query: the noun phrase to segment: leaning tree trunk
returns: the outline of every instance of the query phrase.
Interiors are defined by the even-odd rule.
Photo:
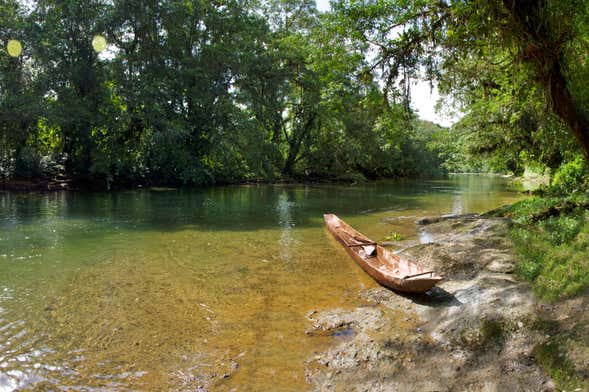
[[[589,119],[574,100],[570,91],[562,68],[564,47],[566,41],[552,30],[545,14],[546,10],[546,0],[503,0],[504,5],[513,20],[513,32],[518,33],[524,52],[524,59],[535,67],[542,85],[548,92],[553,112],[560,117],[570,129],[585,153],[585,157],[589,162]]]
[[[566,80],[562,74],[559,62],[555,62],[549,81],[546,86],[549,89],[552,102],[553,111],[568,125],[577,140],[583,149],[587,160],[589,161],[589,120],[576,104],[573,99],[567,85]]]

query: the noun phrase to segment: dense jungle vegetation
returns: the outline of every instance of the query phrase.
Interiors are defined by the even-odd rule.
[[[584,87],[588,76],[589,5],[582,1],[529,0],[453,1],[334,0],[329,12],[318,12],[315,0],[92,0],[81,2],[69,0],[5,0],[0,7],[0,39],[5,49],[0,55],[0,176],[4,178],[67,178],[108,188],[113,185],[146,184],[206,184],[260,180],[340,178],[347,179],[434,175],[449,171],[487,171],[521,173],[528,167],[540,172],[580,158],[589,148],[589,128],[587,118],[589,95]],[[464,114],[451,129],[418,119],[410,103],[412,81],[419,79],[435,84],[446,97],[439,105]]]
[[[6,46],[12,39],[22,43],[23,52],[13,58],[5,51],[0,58],[0,173],[3,177],[31,178],[60,176],[108,187],[114,184],[152,183],[157,184],[204,184],[288,178],[335,178],[352,180],[362,178],[433,175],[441,171],[436,145],[431,143],[431,136],[445,130],[417,119],[401,96],[393,96],[380,87],[362,48],[337,34],[335,15],[319,14],[313,1],[68,1],[40,1],[32,3],[11,0],[1,5],[0,36]],[[92,46],[95,38],[108,41],[108,50],[101,53]]]

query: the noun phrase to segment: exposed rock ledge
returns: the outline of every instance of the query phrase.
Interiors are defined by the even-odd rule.
[[[427,294],[418,296],[400,295],[382,287],[365,290],[359,294],[367,304],[352,311],[336,310],[310,314],[314,332],[339,336],[340,343],[325,352],[318,353],[307,362],[307,379],[316,391],[551,391],[556,387],[535,356],[535,349],[550,339],[550,333],[539,327],[545,321],[547,305],[538,303],[527,284],[516,281],[511,274],[515,263],[513,246],[507,237],[508,221],[500,219],[487,219],[470,215],[419,222],[433,242],[407,248],[404,253],[441,272],[447,279]],[[577,365],[582,372],[583,360],[579,359]]]

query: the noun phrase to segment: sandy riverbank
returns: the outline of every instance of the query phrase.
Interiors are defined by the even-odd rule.
[[[528,284],[518,281],[512,274],[517,262],[513,246],[507,236],[509,221],[502,219],[489,219],[474,215],[444,219],[427,219],[420,222],[421,237],[432,240],[427,244],[395,243],[397,248],[407,248],[402,252],[441,272],[447,279],[426,295],[414,296],[400,295],[384,288],[369,289],[358,293],[364,304],[353,310],[310,311],[309,318],[313,325],[308,334],[334,335],[335,344],[329,351],[317,353],[307,362],[307,378],[314,390],[323,391],[504,391],[550,391],[559,388],[582,391],[589,386],[589,293],[566,301],[550,304],[537,300]]]

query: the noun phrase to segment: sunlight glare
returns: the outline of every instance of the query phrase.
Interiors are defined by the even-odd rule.
[[[99,35],[95,35],[92,41],[92,43],[93,49],[98,53],[102,52],[103,51],[107,48],[107,44],[106,40],[103,36]]]
[[[9,40],[7,44],[7,50],[8,54],[12,57],[19,57],[22,52],[22,46],[19,40]]]

